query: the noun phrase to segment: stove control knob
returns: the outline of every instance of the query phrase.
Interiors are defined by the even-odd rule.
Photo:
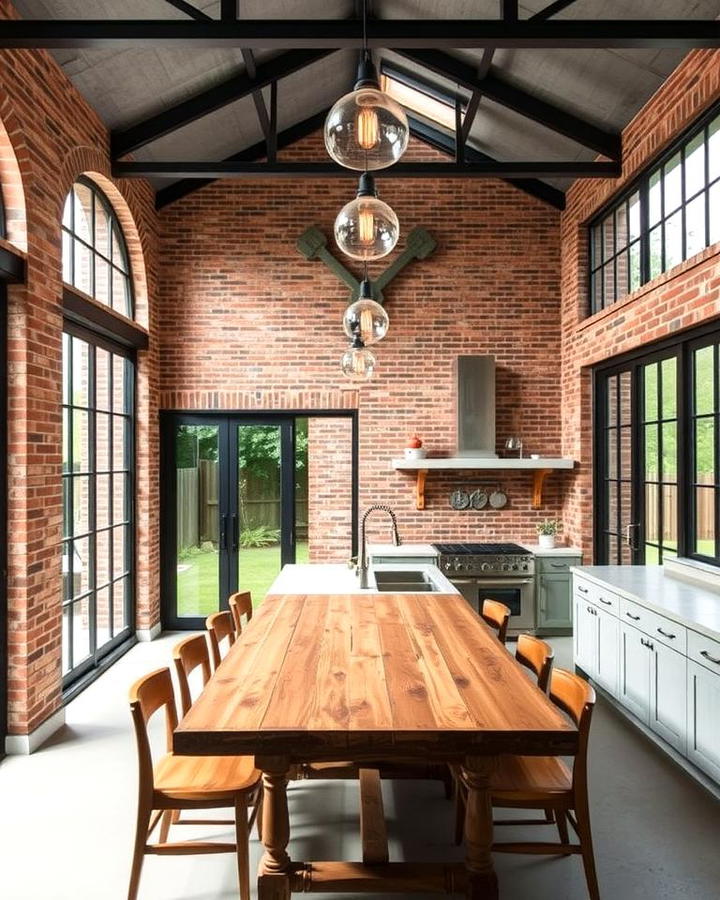
[[[451,566],[451,564],[449,561],[445,561],[443,565],[443,567],[446,571],[450,570]]]
[[[524,571],[528,571],[528,567],[529,568],[527,563],[524,563],[522,567],[522,568]]]
[[[519,568],[518,564],[513,564],[511,568],[513,569],[511,570],[518,570]]]
[[[510,566],[506,563],[505,562],[502,566],[502,570],[504,571],[508,571],[510,568]]]
[[[492,569],[492,567],[490,563],[485,562],[481,564],[481,571],[486,572],[484,571],[488,571]]]
[[[461,571],[464,567],[463,563],[461,561],[457,560],[456,560],[454,564],[454,567],[456,571]]]

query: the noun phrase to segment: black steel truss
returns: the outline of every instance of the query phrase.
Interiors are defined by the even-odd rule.
[[[128,128],[112,132],[111,143],[113,156],[117,158],[129,153],[173,131],[181,128],[227,105],[250,95],[270,84],[305,67],[329,54],[328,50],[291,50],[257,67],[253,78],[247,70],[164,111]]]
[[[228,18],[218,21],[144,20],[42,20],[38,19],[4,20],[0,26],[0,48],[31,49],[74,48],[92,49],[154,47],[234,47],[254,49],[285,49],[289,47],[317,49],[363,48],[363,23],[356,19],[306,20],[300,19],[240,20]],[[720,47],[720,21],[693,19],[661,20],[614,19],[596,20],[528,20],[512,21],[497,19],[416,19],[369,19],[367,23],[367,44],[371,49],[393,47],[407,49],[438,48],[551,48],[566,49],[589,48],[656,48],[667,47],[685,49]]]
[[[597,127],[575,116],[512,85],[493,74],[488,67],[487,74],[479,76],[475,67],[441,51],[431,50],[408,51],[395,49],[399,55],[460,85],[473,92],[477,91],[489,99],[610,158],[618,161],[621,155],[621,135]]]
[[[357,178],[357,173],[344,168],[333,162],[248,162],[240,160],[228,160],[219,162],[193,161],[180,161],[114,162],[112,169],[114,176],[121,178],[198,178],[202,179],[288,177]],[[476,160],[472,162],[464,161],[453,163],[412,162],[395,164],[387,174],[388,178],[453,178],[457,177],[494,178],[536,178],[559,177],[586,178],[617,178],[621,173],[621,165],[615,162],[564,161],[558,162]]]

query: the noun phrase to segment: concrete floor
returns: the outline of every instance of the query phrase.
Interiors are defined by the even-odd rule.
[[[67,707],[67,727],[32,758],[11,757],[0,764],[0,896],[7,900],[118,900],[126,896],[135,815],[136,757],[126,698],[129,684],[140,675],[167,662],[178,635],[168,635],[153,643],[138,645]],[[600,699],[593,724],[590,757],[592,817],[602,898],[617,900],[711,900],[720,896],[720,806]],[[324,781],[298,783],[289,788],[293,837],[290,854],[297,859],[359,858],[356,784]],[[384,786],[391,841],[391,857],[430,860],[462,856],[451,844],[452,810],[438,783],[394,782]],[[232,856],[146,858],[139,900],[227,900],[238,897]],[[502,900],[577,900],[586,896],[580,859],[496,856]],[[502,829],[508,835],[555,838],[554,829]],[[553,639],[558,664],[569,665],[570,638]],[[254,872],[261,850],[254,835],[250,858]],[[182,838],[190,838],[196,829],[182,828]],[[196,831],[208,837],[212,828]],[[213,833],[226,838],[221,826]]]

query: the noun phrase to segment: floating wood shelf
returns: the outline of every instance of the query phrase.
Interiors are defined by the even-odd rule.
[[[555,470],[572,469],[576,463],[572,459],[543,457],[538,459],[522,458],[447,457],[442,458],[408,459],[394,459],[391,464],[396,471],[416,471],[416,509],[421,510],[425,509],[425,486],[427,474],[431,470],[450,470],[505,471],[528,470],[533,472],[533,488],[532,507],[536,509],[542,505],[542,495],[545,479]]]

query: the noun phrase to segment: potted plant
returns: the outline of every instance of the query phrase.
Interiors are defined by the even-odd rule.
[[[547,549],[553,549],[556,545],[556,536],[562,529],[562,524],[558,519],[545,519],[536,525],[536,529],[540,547]]]

